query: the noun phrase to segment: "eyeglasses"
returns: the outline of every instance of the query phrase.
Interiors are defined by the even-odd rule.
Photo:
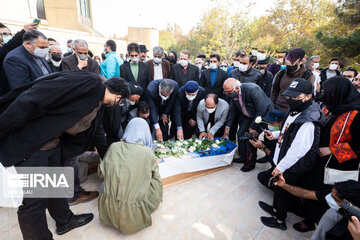
[[[1,36],[12,36],[12,33],[7,32],[4,32],[0,33]]]

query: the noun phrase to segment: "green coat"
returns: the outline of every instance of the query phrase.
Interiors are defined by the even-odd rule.
[[[103,186],[100,193],[98,206],[100,221],[106,225],[111,225],[118,229],[125,234],[132,234],[152,225],[151,213],[157,209],[162,199],[163,192],[162,183],[153,151],[140,143],[138,144],[122,142],[112,143],[98,169],[99,176],[104,179]]]

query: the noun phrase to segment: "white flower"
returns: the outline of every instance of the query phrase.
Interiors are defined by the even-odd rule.
[[[210,149],[209,146],[206,150],[207,151],[211,150]]]
[[[192,147],[191,146],[188,150],[190,151],[188,152],[192,152],[191,153],[195,151],[196,148]]]
[[[179,141],[177,143],[176,141],[176,146],[180,147],[181,145],[182,147],[183,143]]]
[[[261,116],[258,116],[257,118],[256,116],[255,123],[259,124],[262,120]]]
[[[212,147],[216,148],[220,147],[215,143],[211,145],[213,146]]]
[[[157,145],[160,147],[158,148],[165,148],[165,146],[161,144]]]
[[[218,140],[215,141],[216,144],[220,144],[220,141]]]

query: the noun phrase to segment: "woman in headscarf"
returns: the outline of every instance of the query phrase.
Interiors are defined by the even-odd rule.
[[[126,234],[136,233],[152,224],[151,213],[157,209],[162,199],[163,192],[161,178],[159,174],[158,168],[152,148],[152,138],[148,124],[144,119],[138,118],[134,118],[129,123],[125,131],[121,142],[113,143],[108,150],[98,169],[99,176],[105,180],[99,196],[99,217],[101,222],[106,225],[111,225]]]
[[[172,65],[177,63],[177,53],[174,51],[170,51],[168,54],[167,59],[170,63]]]

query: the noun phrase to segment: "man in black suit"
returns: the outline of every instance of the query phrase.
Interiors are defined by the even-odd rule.
[[[270,98],[273,80],[274,79],[273,74],[269,71],[266,70],[268,66],[269,60],[269,58],[265,58],[267,59],[259,60],[258,59],[257,64],[256,69],[257,69],[261,72],[262,76],[260,81],[258,84],[263,90],[268,97]]]
[[[171,114],[173,107],[175,103],[178,86],[176,82],[170,79],[162,79],[160,80],[155,80],[150,83],[147,89],[145,96],[145,101],[147,101],[150,107],[150,111],[151,123],[155,129],[156,139],[159,141],[167,141],[169,138],[169,125],[168,127],[169,119],[169,115]]]
[[[182,140],[191,138],[197,129],[196,114],[197,107],[200,101],[204,98],[206,93],[205,89],[199,86],[198,82],[194,81],[188,81],[185,85],[178,90],[174,110],[175,122],[177,129],[177,139]]]
[[[8,82],[10,90],[20,87],[40,77],[51,73],[51,70],[45,58],[48,54],[49,50],[49,45],[46,36],[42,33],[36,30],[27,30],[23,36],[23,44],[10,52],[9,52],[5,58],[3,66]]]
[[[209,68],[203,71],[201,75],[200,81],[200,85],[204,88],[205,88],[207,94],[210,93],[214,93],[219,97],[224,99],[223,92],[223,85],[224,81],[228,78],[228,76],[227,72],[219,68],[220,62],[220,56],[217,54],[211,54],[210,57],[210,64]]]
[[[82,70],[92,72],[96,74],[100,75],[100,71],[99,64],[93,59],[88,56],[88,45],[86,41],[81,39],[77,39],[72,42],[75,53],[64,58],[63,59],[61,65],[62,71],[75,70]]]
[[[240,156],[240,162],[245,162],[245,163],[241,170],[245,172],[249,171],[255,168],[256,160],[256,149],[252,147],[246,139],[243,139],[244,135],[248,132],[253,134],[256,138],[258,134],[255,127],[254,119],[258,116],[264,117],[268,113],[272,110],[274,110],[274,106],[263,90],[256,84],[252,83],[242,83],[239,89],[235,89],[237,95],[230,101],[230,108],[225,128],[224,137],[228,138],[229,134],[229,130],[232,125],[233,121],[238,121],[239,125],[239,129],[237,134],[238,138],[238,148]],[[249,146],[251,154],[248,160],[248,150]],[[238,118],[234,117],[238,114]]]
[[[151,80],[151,74],[150,76],[149,66],[145,63],[141,62],[139,57],[140,51],[139,45],[136,43],[130,43],[127,48],[128,52],[129,55],[131,59],[120,66],[120,76],[135,85],[139,85],[142,89],[147,89],[147,87]]]
[[[190,52],[187,50],[182,50],[180,53],[180,63],[176,64],[173,65],[171,71],[171,79],[175,80],[178,84],[179,87],[182,87],[188,81],[193,80],[199,82],[199,69],[194,65],[189,62],[190,58]]]

